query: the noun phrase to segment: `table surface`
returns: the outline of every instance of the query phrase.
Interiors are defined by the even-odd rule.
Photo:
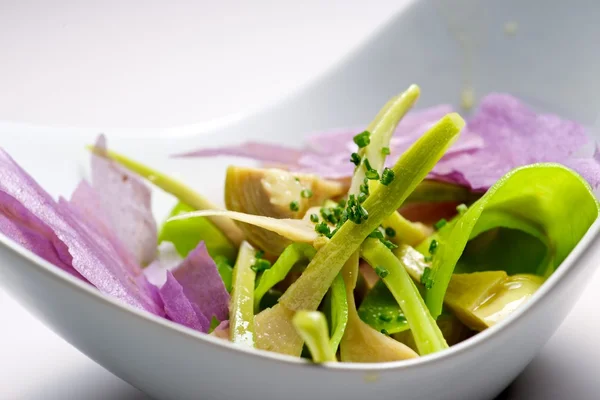
[[[252,2],[230,1],[170,2],[169,8],[157,1],[145,1],[142,9],[132,1],[78,2],[0,1],[0,52],[2,56],[0,80],[0,119],[48,125],[105,128],[162,128],[214,119],[274,100],[300,86],[332,65],[405,4],[407,0],[372,0],[367,8],[364,2],[339,0],[292,2],[257,0]],[[45,327],[6,294],[0,291],[0,307],[3,313],[0,334],[0,398],[21,399],[145,399],[145,395],[97,365]],[[509,399],[594,399],[600,387],[596,372],[600,367],[600,347],[597,343],[600,331],[595,309],[599,299],[600,275],[596,274],[573,312],[535,360],[501,397]],[[135,41],[136,47],[124,40],[125,36]]]

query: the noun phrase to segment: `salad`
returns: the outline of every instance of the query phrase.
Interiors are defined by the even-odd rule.
[[[0,149],[0,232],[74,277],[131,306],[235,344],[323,362],[389,362],[437,353],[501,322],[523,306],[562,263],[597,218],[600,207],[593,190],[600,184],[600,153],[583,126],[554,115],[539,114],[511,95],[493,93],[485,97],[467,122],[448,105],[411,112],[420,94],[419,86],[413,85],[387,102],[368,126],[310,135],[303,149],[250,141],[236,146],[197,149],[175,157],[210,157],[231,156],[255,159],[258,167],[229,166],[224,175],[224,207],[214,204],[186,184],[109,149],[103,136],[89,149],[92,157],[91,179],[82,181],[69,198],[54,199],[4,151]],[[176,204],[159,227],[151,212],[151,185],[171,194]]]

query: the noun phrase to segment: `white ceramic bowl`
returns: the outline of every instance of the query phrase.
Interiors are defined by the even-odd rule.
[[[398,398],[427,400],[493,398],[517,376],[550,337],[571,308],[600,256],[600,223],[596,222],[576,249],[534,297],[533,301],[506,321],[442,353],[410,361],[375,365],[344,365],[318,366],[296,359],[236,347],[131,308],[106,297],[0,236],[0,280],[11,294],[61,336],[104,367],[157,399],[335,399]],[[458,103],[466,79],[479,95],[496,90],[509,92],[547,109],[592,125],[600,109],[600,80],[595,76],[600,67],[600,54],[592,49],[600,33],[596,18],[600,9],[595,1],[564,2],[539,0],[501,1],[459,2],[468,8],[451,8],[436,1],[416,1],[341,64],[297,94],[273,106],[218,127],[188,127],[142,139],[122,133],[115,137],[108,132],[110,146],[190,182],[218,199],[222,176],[213,173],[231,160],[207,161],[166,159],[167,154],[199,146],[256,138],[299,144],[305,132],[367,122],[387,99],[414,81],[420,84],[424,94],[419,107],[445,102]],[[71,192],[80,176],[85,155],[81,147],[92,140],[95,134],[0,125],[1,144],[54,194]],[[163,216],[172,200],[158,192],[155,205],[158,216]],[[519,24],[515,37],[505,33],[505,23],[515,21]],[[460,27],[468,41],[459,41],[461,33],[447,27],[449,19],[453,27]]]

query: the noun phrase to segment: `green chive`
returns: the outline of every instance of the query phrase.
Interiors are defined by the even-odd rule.
[[[383,314],[380,314],[378,317],[378,319],[384,322],[391,322],[393,318],[391,316]]]
[[[351,155],[350,161],[356,166],[359,166],[361,161],[361,157],[355,152],[354,151]]]
[[[363,148],[370,144],[370,132],[366,131],[363,132],[354,136],[353,140],[357,145],[359,148]]]
[[[380,266],[376,266],[375,269],[376,274],[381,278],[383,279],[389,275],[389,271],[385,268]]]
[[[362,204],[367,198],[369,196],[363,192],[362,192],[358,195],[357,199],[358,197],[358,202]]]
[[[384,239],[384,237],[382,233],[379,229],[376,229],[367,236],[371,238]]]
[[[443,227],[447,224],[447,220],[443,218],[441,219],[433,225],[434,229],[437,230],[441,229]]]
[[[381,151],[383,155],[390,155],[391,153],[390,148],[388,147],[382,147]]]
[[[437,251],[438,247],[439,244],[437,240],[436,241],[435,239],[431,241],[429,248],[429,252],[432,256]]]
[[[431,268],[429,267],[425,267],[422,274],[420,281],[427,289],[431,289],[433,285],[433,281],[431,278]]]
[[[271,268],[271,264],[268,260],[262,259],[255,259],[255,261],[251,268],[254,272],[260,272],[265,271]]]
[[[309,198],[313,196],[313,192],[309,189],[303,189],[301,192],[301,197],[304,198]]]
[[[381,240],[381,241],[388,249],[392,250],[398,248],[398,246],[392,242],[388,240]]]
[[[298,201],[292,201],[289,206],[290,210],[294,212],[300,211],[299,210],[299,205]]]
[[[395,177],[395,173],[391,169],[386,167],[382,172],[381,183],[386,186],[390,184],[394,179]]]
[[[372,169],[366,171],[365,176],[370,180],[378,180],[379,178],[379,174],[376,170]]]
[[[260,250],[258,250],[257,252],[256,250],[255,257],[256,259],[260,259],[264,257],[264,251]]]
[[[324,222],[322,222],[320,223],[315,225],[315,231],[320,234],[325,235],[329,235],[330,233],[330,229],[328,225]]]
[[[389,332],[385,329],[381,329],[381,330],[380,332],[385,335],[388,335],[389,337]]]
[[[396,233],[394,229],[390,227],[389,227],[385,229],[385,231],[386,235],[391,238],[395,237]]]
[[[319,218],[317,214],[311,214],[310,217],[311,222],[316,223],[320,222],[319,221]]]

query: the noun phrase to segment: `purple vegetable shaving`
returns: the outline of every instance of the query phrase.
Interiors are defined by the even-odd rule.
[[[459,140],[452,146],[430,174],[429,178],[469,187],[474,191],[485,191],[511,169],[524,165],[541,162],[555,162],[563,164],[577,171],[595,188],[600,184],[600,158],[597,153],[593,156],[575,156],[590,140],[584,127],[574,122],[549,114],[537,114],[519,100],[509,95],[492,93],[483,99],[480,106],[463,131]],[[291,171],[317,174],[324,177],[336,179],[347,178],[352,175],[355,166],[349,162],[349,154],[357,149],[351,138],[363,129],[349,129],[328,132],[310,136],[307,140],[308,146],[296,154],[275,159],[270,151],[256,151],[260,147],[256,143],[190,152],[187,156],[200,156],[237,155],[265,162],[278,162]],[[390,148],[392,156],[387,159],[388,166],[437,120],[452,110],[451,106],[441,105],[424,110],[411,112],[401,121],[391,141]]]
[[[173,321],[204,333],[208,332],[210,325],[210,321],[203,314],[188,298],[184,293],[184,290],[180,283],[176,280],[170,271],[167,270],[166,281],[159,292],[164,304],[165,310],[167,317]]]
[[[48,237],[48,231],[37,229],[42,221],[67,248],[72,259],[71,267],[102,292],[117,298],[133,306],[163,316],[162,304],[157,302],[156,290],[148,283],[143,275],[135,276],[111,244],[75,206],[62,199],[58,204],[21,168],[4,151],[0,150],[0,191],[5,195],[1,198],[4,211],[13,204],[11,213],[3,211],[3,217],[13,220],[16,211],[21,211],[20,216],[34,215],[37,219],[28,219],[36,223],[27,225],[19,221],[19,227],[36,227],[35,232]],[[63,268],[66,261],[64,256],[59,256],[61,262],[58,266]],[[23,208],[15,208],[11,198],[21,204]],[[11,237],[15,237],[14,230],[16,224],[11,224]],[[37,242],[35,246],[44,246],[44,242]],[[35,236],[29,235],[27,240],[31,240]],[[37,248],[30,243],[28,248]],[[61,247],[56,246],[60,252]],[[66,269],[72,273],[71,268]]]
[[[151,191],[140,178],[108,159],[92,154],[92,185],[96,192],[108,225],[115,233],[126,249],[131,252],[138,264],[145,265],[153,261],[156,255],[157,229],[151,210]],[[106,150],[106,142],[104,136],[99,136],[96,145],[96,149],[102,151]]]
[[[173,275],[181,285],[185,294],[192,303],[197,305],[202,313],[209,319],[216,317],[220,322],[228,318],[229,295],[220,276],[216,265],[208,253],[204,242],[201,242],[184,260],[173,272]]]

